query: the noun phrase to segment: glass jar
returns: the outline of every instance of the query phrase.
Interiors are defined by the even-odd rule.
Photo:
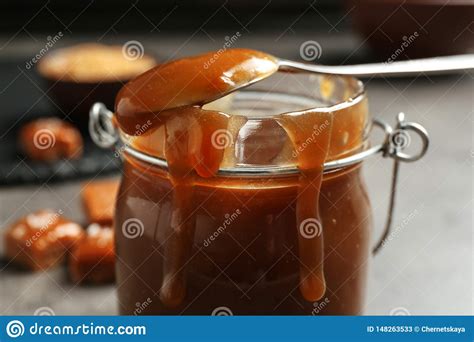
[[[361,173],[362,159],[377,152],[383,152],[400,160],[405,156],[398,147],[393,145],[394,131],[384,124],[386,138],[383,144],[370,147],[368,137],[372,124],[362,83],[353,78],[302,74],[279,74],[206,106],[210,108],[246,117],[246,123],[237,130],[217,131],[216,141],[225,151],[218,175],[208,178],[197,177],[193,187],[193,211],[189,213],[188,223],[192,228],[178,240],[170,225],[174,212],[173,198],[179,194],[171,184],[163,151],[163,132],[159,130],[141,140],[112,130],[113,114],[100,107],[92,108],[91,134],[100,145],[112,145],[118,136],[124,144],[118,150],[123,152],[124,172],[117,203],[115,220],[118,300],[121,314],[168,315],[182,314],[199,315],[217,314],[252,315],[358,315],[363,311],[371,249],[372,220],[370,203]],[[319,198],[320,220],[297,226],[295,209],[300,176],[296,163],[299,153],[328,126],[332,129]],[[306,299],[301,290],[302,272],[307,266],[303,260],[299,246],[304,240],[317,237],[323,240],[323,270],[326,286],[323,296],[315,301]],[[278,122],[280,115],[302,111],[331,113],[331,123],[319,122],[305,141],[292,142]],[[184,293],[173,301],[169,293]]]

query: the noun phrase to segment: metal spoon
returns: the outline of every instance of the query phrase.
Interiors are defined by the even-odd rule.
[[[297,70],[327,74],[343,75],[361,77],[400,77],[418,75],[424,74],[428,75],[448,73],[454,71],[461,71],[474,70],[474,54],[465,54],[463,55],[457,55],[400,61],[396,61],[388,63],[374,63],[354,65],[348,65],[332,66],[304,63],[281,59],[278,59],[279,70],[293,72]]]

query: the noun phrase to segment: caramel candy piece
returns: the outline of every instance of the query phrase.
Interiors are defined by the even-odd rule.
[[[61,216],[62,212],[47,209],[38,211],[20,219],[9,228],[5,233],[5,255],[14,262],[31,270],[44,270],[54,266],[63,262],[67,253],[76,243],[82,239],[84,235],[84,231],[81,226]]]
[[[19,135],[19,142],[22,149],[27,156],[32,159],[42,161],[54,161],[62,158],[71,159],[77,159],[82,156],[83,148],[83,141],[78,129],[71,124],[58,118],[41,118],[28,123],[21,128]]]
[[[71,254],[69,261],[69,271],[72,281],[76,283],[92,283],[97,284],[113,282],[115,278],[115,264],[114,241],[114,232],[112,228],[108,227],[103,227],[97,224],[92,224],[87,229],[86,237],[76,245]]]
[[[98,223],[102,225],[111,226],[113,222],[115,211],[115,205],[119,184],[119,180],[114,179],[112,180],[104,180],[91,182],[83,186],[82,193],[82,199],[86,214],[90,223]]]

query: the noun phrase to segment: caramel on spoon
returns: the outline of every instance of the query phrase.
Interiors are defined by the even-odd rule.
[[[135,135],[138,115],[143,123],[150,119],[153,123],[162,119],[157,114],[174,108],[188,106],[200,106],[213,101],[239,89],[245,87],[271,75],[278,70],[278,63],[275,57],[258,51],[243,49],[228,49],[221,53],[213,52],[160,65],[139,76],[125,85],[118,94],[116,102],[116,117],[120,126],[125,133]]]

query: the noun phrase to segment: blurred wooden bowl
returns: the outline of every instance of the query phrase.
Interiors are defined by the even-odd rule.
[[[351,14],[355,28],[379,56],[384,59],[406,59],[467,53],[474,50],[474,0],[469,0],[347,0],[346,5]]]
[[[48,95],[62,116],[67,118],[83,131],[87,130],[89,117],[88,112],[94,102],[101,101],[109,108],[114,108],[115,97],[117,93],[125,83],[157,64],[155,59],[138,51],[138,55],[127,57],[121,46],[109,46],[97,44],[81,44],[76,46],[56,50],[41,59],[38,65],[38,71],[41,77],[45,82]]]

